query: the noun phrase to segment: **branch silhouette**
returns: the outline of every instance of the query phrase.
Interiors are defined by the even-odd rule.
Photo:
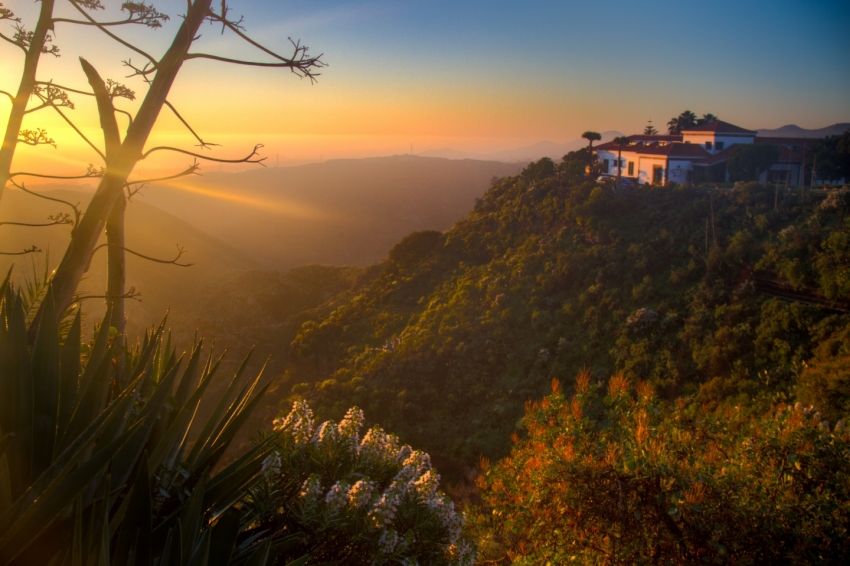
[[[0,251],[0,255],[13,256],[17,256],[24,255],[32,253],[41,253],[42,250],[37,247],[38,246],[33,245],[33,246],[22,251],[18,252],[4,252]]]
[[[11,226],[32,227],[36,228],[53,226],[58,225],[74,225],[74,220],[66,213],[59,213],[57,214],[48,216],[49,223],[31,223],[8,221],[4,222],[0,222],[0,226],[8,225]]]
[[[262,162],[268,158],[250,159],[258,154],[258,149],[264,148],[264,144],[256,144],[250,154],[244,158],[236,159],[224,159],[216,158],[168,146],[157,146],[143,153],[141,159],[145,159],[151,154],[157,151],[171,151],[192,156],[199,159],[223,163],[256,163],[265,166]]]
[[[22,191],[33,196],[47,200],[60,203],[68,206],[74,211],[75,219],[72,225],[77,226],[82,215],[82,214],[77,205],[75,205],[67,201],[37,193],[26,188],[25,183],[18,183],[10,178],[10,183],[17,188]],[[28,174],[26,173],[18,173],[21,174]],[[56,178],[62,178],[61,176]],[[49,176],[44,176],[49,178]]]
[[[177,256],[173,259],[169,260],[160,259],[145,255],[120,245],[109,243],[104,243],[94,248],[93,253],[102,248],[109,247],[114,247],[123,249],[126,252],[146,260],[163,264],[169,264],[184,267],[189,267],[195,264],[192,263],[179,263],[179,259],[185,253],[185,249],[178,244],[177,246],[178,252]]]

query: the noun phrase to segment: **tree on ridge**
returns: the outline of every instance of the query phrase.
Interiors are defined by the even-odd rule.
[[[617,172],[618,170],[617,179],[617,186],[618,190],[621,190],[621,184],[622,162],[621,156],[622,150],[623,145],[629,145],[630,141],[629,137],[625,136],[618,136],[612,141],[618,144],[618,153]]]
[[[591,178],[593,175],[593,152],[592,145],[594,141],[601,141],[601,134],[593,131],[585,131],[581,137],[588,140],[589,143],[588,148],[588,178]]]

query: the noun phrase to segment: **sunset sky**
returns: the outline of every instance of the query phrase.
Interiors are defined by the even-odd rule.
[[[578,138],[584,130],[638,132],[650,118],[661,131],[669,118],[686,109],[707,113],[748,128],[773,128],[792,123],[809,129],[850,121],[850,34],[850,5],[846,2],[761,1],[651,2],[477,1],[332,1],[232,0],[232,13],[244,15],[247,32],[267,45],[287,52],[287,37],[299,38],[328,64],[315,85],[283,71],[191,61],[185,65],[169,98],[206,139],[223,145],[213,155],[235,157],[261,142],[271,165],[330,158],[387,155],[443,148],[485,152],[514,148],[544,140],[562,143]],[[67,86],[86,86],[76,56],[85,56],[106,76],[121,80],[127,73],[120,62],[132,54],[89,29],[59,24],[55,35],[63,57],[45,60],[39,76]],[[30,115],[26,127],[44,126],[59,143],[59,148],[21,148],[14,168],[48,167],[70,171],[98,158],[78,141],[56,116],[44,111]],[[157,55],[165,50],[185,5],[182,0],[153,2],[173,18],[163,30],[117,30]],[[237,39],[207,25],[195,50],[263,60]],[[0,90],[15,91],[23,58],[13,45],[0,44]],[[164,113],[151,142],[191,148],[192,141],[174,118]],[[92,105],[76,96],[77,110],[70,113],[94,139],[100,140]],[[27,0],[3,1],[32,25],[38,4]],[[187,158],[139,164],[151,171],[186,162]],[[126,81],[142,98],[145,85],[134,79]],[[8,101],[0,97],[0,119],[8,112]]]

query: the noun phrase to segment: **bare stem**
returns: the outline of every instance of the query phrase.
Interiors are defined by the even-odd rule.
[[[199,159],[223,163],[255,163],[262,164],[267,158],[252,159],[253,157],[258,155],[258,149],[264,148],[263,144],[256,144],[249,155],[243,158],[237,159],[221,159],[191,152],[177,148],[166,146],[158,146],[149,150],[142,155],[141,159],[146,159],[152,152],[166,150],[189,155]]]
[[[122,249],[126,252],[136,256],[156,263],[169,264],[184,267],[189,267],[195,265],[191,263],[179,263],[178,261],[185,252],[185,249],[178,245],[177,244],[178,254],[174,259],[168,260],[160,259],[148,256],[119,245],[110,243],[104,243],[94,248],[93,253],[104,247],[118,247]]]
[[[19,252],[4,252],[0,251],[0,255],[13,256],[17,256],[24,255],[32,253],[41,253],[42,250],[35,246],[31,247]]]

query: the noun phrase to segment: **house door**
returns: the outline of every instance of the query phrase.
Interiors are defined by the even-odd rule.
[[[663,180],[663,173],[664,169],[663,166],[657,165],[653,165],[653,184],[662,184]]]

